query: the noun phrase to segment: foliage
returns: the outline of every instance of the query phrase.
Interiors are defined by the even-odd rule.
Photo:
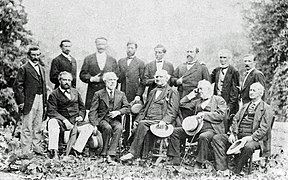
[[[251,2],[250,6],[245,12],[245,17],[247,24],[247,28],[252,45],[253,49],[259,57],[259,61],[261,69],[265,75],[267,81],[268,87],[272,86],[269,93],[271,98],[270,100],[275,110],[277,115],[283,115],[287,114],[287,79],[287,64],[286,64],[288,53],[288,25],[287,21],[288,17],[288,1],[284,0],[273,0],[267,1],[263,0],[261,1],[257,1]]]
[[[28,22],[27,15],[24,9],[23,5],[21,5],[21,0],[0,0],[0,7],[0,45],[0,98],[1,102],[0,104],[0,108],[4,108],[7,111],[1,110],[0,118],[0,122],[11,122],[14,116],[17,112],[17,106],[15,102],[13,92],[11,88],[16,77],[18,69],[22,63],[25,53],[25,47],[32,41],[30,36],[31,32],[26,30],[24,26]]]

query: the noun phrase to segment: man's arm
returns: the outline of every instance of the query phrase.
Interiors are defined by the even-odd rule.
[[[130,104],[129,104],[126,96],[125,93],[121,92],[122,96],[122,106],[120,110],[119,110],[121,114],[121,115],[126,114],[128,114],[130,111]]]
[[[47,104],[47,114],[49,117],[50,118],[54,118],[60,120],[64,122],[66,120],[68,120],[58,112],[58,108],[57,99],[55,95],[53,94],[55,93],[51,93],[49,96]]]
[[[79,111],[79,116],[81,116],[84,120],[86,113],[86,109],[83,101],[81,96],[79,92],[78,93],[78,97]]]
[[[14,84],[13,89],[15,95],[15,99],[18,105],[19,104],[23,104],[24,102],[25,95],[24,94],[24,84],[26,80],[25,77],[25,71],[23,67],[21,67],[18,71],[18,73],[15,80]]]
[[[144,79],[144,77],[145,65],[143,61],[141,61],[140,64],[139,69],[140,81],[138,89],[136,95],[137,96],[141,97],[143,94],[145,90]]]
[[[84,60],[80,73],[79,78],[80,76],[81,81],[85,83],[90,83],[90,79],[92,76],[89,71],[89,64],[90,66],[89,62],[89,58],[87,56]]]
[[[204,112],[203,118],[204,120],[209,122],[213,124],[217,124],[222,122],[224,119],[227,112],[227,106],[225,101],[222,97],[218,96],[216,97],[220,97],[216,99],[217,98],[215,98],[217,105],[216,109],[214,111],[208,112]]]
[[[180,70],[179,65],[175,70],[173,74],[170,79],[172,84],[173,85],[177,87],[178,86],[177,81],[180,77],[179,78],[180,74],[180,72],[179,68]]]
[[[208,81],[212,81],[210,79],[210,75],[208,69],[205,65],[201,65],[202,67],[202,78],[207,80]]]
[[[231,108],[234,107],[234,105],[238,103],[239,92],[238,87],[240,86],[239,77],[239,73],[236,69],[233,73],[231,81],[232,81],[232,86],[230,92],[228,106],[231,111]]]
[[[154,82],[154,77],[151,78],[149,72],[150,68],[149,65],[151,64],[147,64],[144,71],[143,82],[144,85],[147,86],[152,85]]]
[[[260,140],[266,135],[268,131],[271,127],[273,116],[273,111],[271,107],[270,106],[266,106],[264,111],[264,115],[262,117],[260,121],[260,125],[258,129],[252,134],[252,138],[254,141],[258,141]]]
[[[60,74],[58,67],[58,62],[56,58],[52,60],[50,71],[50,81],[54,84],[59,84],[58,78],[59,72]]]

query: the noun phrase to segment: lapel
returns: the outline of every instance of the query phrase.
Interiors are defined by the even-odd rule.
[[[221,67],[220,67],[216,69],[216,75],[215,80],[215,84],[218,84],[219,80],[220,73],[221,69]]]
[[[253,79],[253,74],[255,70],[254,68],[249,74],[248,77],[247,76],[245,83],[244,81],[243,89],[247,88],[250,83]]]
[[[106,61],[102,72],[108,72],[109,71],[108,68],[110,65],[111,67],[110,62],[110,56],[109,58],[108,54],[106,54]],[[126,67],[127,65],[127,59],[126,61]]]
[[[122,97],[120,91],[119,91],[116,89],[115,88],[114,95],[114,106],[112,107],[116,108],[116,106],[122,99]]]
[[[70,101],[70,99],[61,91],[59,87],[58,86],[58,90],[57,88],[59,96],[59,100],[64,104],[68,101]],[[71,89],[71,94],[72,94],[72,90]],[[72,97],[71,95],[71,100],[72,98]]]
[[[157,98],[156,100],[155,98],[155,102],[157,102],[161,100],[165,99],[165,97],[166,97],[169,90],[168,87],[168,85],[165,86],[167,87],[165,87]],[[155,93],[153,97],[155,96],[157,89],[158,88],[154,88],[156,89]]]
[[[170,73],[167,71],[169,71],[169,67],[168,62],[167,63],[165,59],[163,63],[163,68],[161,68],[165,70],[169,73],[168,74]],[[156,63],[155,61],[155,65],[156,67]]]
[[[231,78],[230,79],[232,72],[232,66],[231,68],[230,64],[225,75],[223,83],[223,87],[226,87],[227,85],[227,84]]]
[[[102,99],[108,108],[109,106],[109,96],[107,90],[105,89],[107,88],[103,89],[101,97],[102,97]]]
[[[76,100],[76,99],[78,95],[77,91],[71,88],[70,92],[71,100],[69,101],[73,101]]]
[[[255,129],[255,127],[258,123],[259,122],[260,122],[263,115],[264,115],[263,110],[264,112],[264,102],[261,100],[257,107],[256,107],[254,119],[253,124],[253,129]]]
[[[134,57],[131,61],[128,67],[127,64],[128,58],[126,58],[126,62],[127,70],[128,71],[134,72],[133,71],[134,68],[138,68],[137,64],[138,64],[136,57]]]
[[[213,95],[210,100],[210,101],[207,106],[210,106],[211,107],[211,111],[214,111],[216,108],[217,103],[215,98],[214,95]]]
[[[92,68],[94,65],[96,68],[96,72],[100,72],[101,70],[98,64],[98,62],[97,57],[95,52],[92,57],[91,64]]]
[[[150,76],[154,76],[157,70],[156,61],[155,59],[151,65],[153,65],[151,67],[153,74]],[[164,69],[164,64],[163,67]],[[164,63],[165,63],[165,62],[164,61]]]
[[[198,63],[200,62],[195,62],[195,64],[188,70],[186,72],[183,76],[183,78],[192,74],[198,70],[200,64]]]
[[[31,62],[27,62],[28,64],[27,63],[27,68],[30,73],[32,76],[33,77],[38,81],[39,81],[39,79],[38,74],[34,68],[30,63]],[[42,73],[41,70],[41,68],[38,69],[40,69],[40,73]]]
[[[240,111],[239,109],[240,112],[238,125],[239,127],[240,123],[242,120],[244,116],[244,114],[247,110],[247,109],[250,104],[251,103],[246,103],[246,105],[245,103]]]

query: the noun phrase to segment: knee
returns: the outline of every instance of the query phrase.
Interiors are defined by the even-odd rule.
[[[199,136],[199,141],[207,141],[208,139],[208,138],[205,134],[201,133]]]
[[[106,125],[108,126],[103,127],[104,132],[106,132],[111,133],[112,131],[112,127],[110,125]]]
[[[115,131],[118,132],[122,132],[123,130],[123,128],[121,124],[119,126],[118,124],[115,128]]]
[[[254,148],[255,147],[251,145],[253,144],[247,143],[246,143],[242,150],[244,153],[253,154]]]

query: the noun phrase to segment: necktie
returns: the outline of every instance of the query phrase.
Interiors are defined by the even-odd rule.
[[[68,90],[64,90],[64,92],[65,96],[69,99],[71,99],[70,91]]]
[[[109,97],[112,98],[113,98],[113,91],[109,91]]]
[[[228,66],[226,67],[221,67],[221,72],[223,76],[225,74],[224,71],[224,70],[228,68]]]
[[[256,104],[255,103],[251,103],[248,108],[248,110],[250,113],[255,111]]]

